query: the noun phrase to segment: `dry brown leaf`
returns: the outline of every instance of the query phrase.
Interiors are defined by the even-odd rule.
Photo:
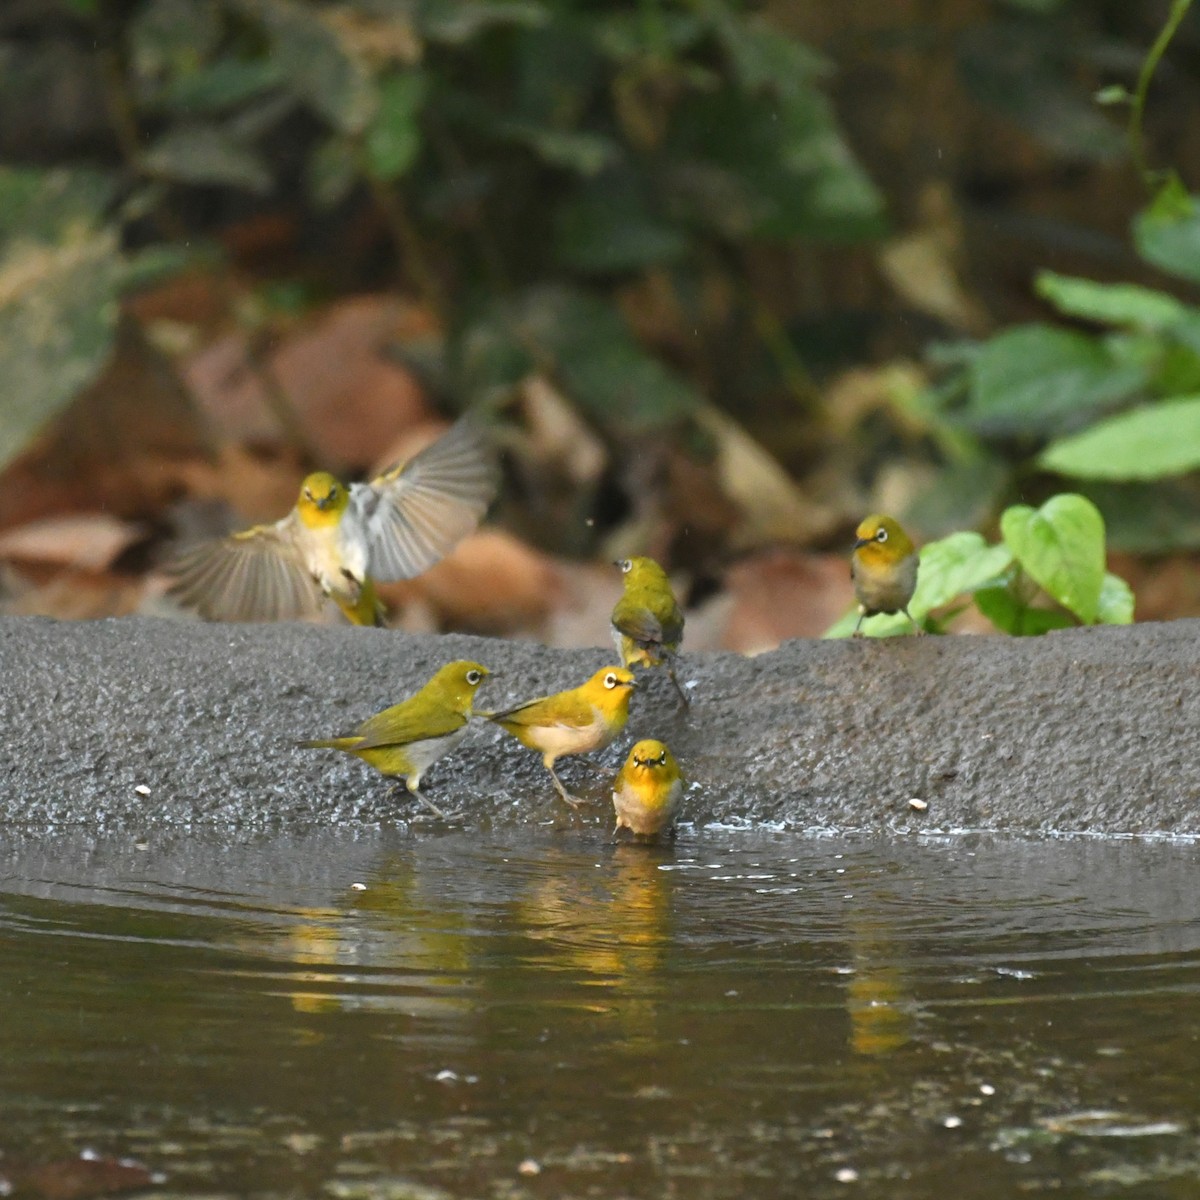
[[[731,545],[737,548],[757,547],[775,542],[809,543],[827,536],[837,527],[839,516],[833,510],[807,499],[776,459],[772,456],[739,425],[713,406],[705,406],[698,415],[699,424],[717,443],[716,469],[722,491],[740,509],[741,519],[731,535]]]
[[[746,654],[757,654],[777,647],[781,642],[794,637],[820,637],[854,602],[847,557],[805,554],[782,548],[739,561],[726,575],[726,592],[732,601],[721,641],[723,648]]]
[[[463,540],[446,558],[413,580],[379,585],[385,604],[402,612],[415,599],[430,607],[442,626],[490,633],[527,632],[536,629],[563,599],[563,579],[560,567],[551,559],[502,530],[481,529]]]
[[[139,526],[104,513],[91,513],[42,519],[11,529],[0,535],[0,558],[28,562],[38,562],[96,570],[105,570],[129,547],[144,537],[144,530]]]
[[[49,576],[45,582],[35,583],[2,604],[5,615],[40,616],[66,620],[103,618],[129,615],[140,611],[146,590],[143,581],[106,573],[69,569]],[[28,573],[31,580],[43,575],[44,570]]]
[[[247,336],[238,333],[217,340],[183,364],[184,378],[201,406],[225,439],[244,442],[280,442],[283,436],[269,404],[268,385],[276,388],[293,412],[308,441],[318,452],[323,466],[342,471],[360,468],[375,458],[380,447],[394,440],[406,429],[429,416],[429,408],[413,374],[386,356],[389,346],[398,337],[408,315],[404,303],[391,296],[360,296],[335,303],[311,323],[284,336],[279,345],[253,362]]]

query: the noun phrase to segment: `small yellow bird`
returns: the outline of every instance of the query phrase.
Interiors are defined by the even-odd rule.
[[[860,637],[862,621],[869,616],[904,612],[918,635],[924,632],[907,609],[916,588],[919,559],[918,553],[908,536],[897,522],[888,516],[874,514],[865,518],[857,528],[851,562],[851,576],[861,611],[852,636]]]
[[[478,662],[460,660],[445,665],[412,697],[385,709],[364,721],[352,734],[339,738],[306,740],[298,743],[301,748],[332,748],[357,756],[387,777],[403,777],[408,791],[438,816],[443,818],[447,815],[419,791],[421,776],[431,765],[454,749],[466,735],[476,691],[490,671]]]
[[[384,614],[372,581],[412,578],[429,568],[477,525],[497,491],[496,469],[483,433],[465,417],[434,443],[403,464],[392,467],[369,482],[345,485],[323,470],[305,477],[294,510],[278,522],[258,526],[200,545],[181,557],[169,568],[175,579],[168,593],[207,619],[232,621],[277,620],[318,615],[326,597],[331,598],[354,625],[379,625]]]
[[[634,557],[614,563],[623,571],[624,593],[614,607],[611,618],[614,641],[623,666],[667,667],[670,678],[684,707],[690,706],[688,699],[676,676],[674,661],[683,636],[684,618],[665,572],[659,564],[649,557]]]
[[[683,782],[678,764],[666,745],[660,741],[648,739],[637,742],[613,782],[613,797],[616,819],[612,840],[616,841],[621,827],[629,829],[634,836],[653,838],[671,825],[683,788]]]
[[[584,754],[607,747],[619,734],[628,720],[630,695],[636,685],[632,672],[622,667],[601,668],[589,681],[577,688],[533,700],[503,711],[479,714],[499,725],[525,746],[542,754],[542,760],[563,800],[575,808],[583,801],[569,794],[553,768],[559,757]]]

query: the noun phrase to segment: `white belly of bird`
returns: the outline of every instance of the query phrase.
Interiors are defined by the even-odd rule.
[[[355,523],[345,515],[336,527],[303,530],[300,551],[307,569],[318,583],[324,593],[351,602],[357,600],[367,568],[367,557],[366,543]]]
[[[606,745],[608,740],[605,722],[597,715],[589,726],[548,725],[535,727],[538,732],[540,746],[546,759],[552,759],[566,755],[587,753]]]
[[[462,728],[444,736],[424,739],[409,744],[406,748],[406,752],[413,769],[407,778],[411,786],[418,786],[421,775],[438,760],[452,751],[466,735],[469,726],[464,724]]]
[[[870,611],[893,612],[900,610],[908,601],[911,596],[915,582],[919,560],[917,555],[913,554],[896,565],[892,571],[871,574],[856,571],[855,580],[860,599]]]

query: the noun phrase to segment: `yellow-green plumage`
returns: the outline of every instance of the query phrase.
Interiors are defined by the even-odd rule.
[[[489,670],[477,662],[461,660],[443,666],[418,693],[366,719],[352,734],[336,738],[307,740],[299,743],[301,747],[336,749],[360,758],[386,777],[404,777],[407,790],[439,815],[445,815],[421,794],[419,787],[422,774],[435,762],[453,749],[466,734],[476,692]]]
[[[587,753],[607,747],[623,729],[628,719],[629,699],[636,682],[630,670],[615,666],[601,669],[580,687],[529,701],[503,711],[480,714],[498,725],[527,747],[542,754],[543,764],[550,773],[557,791],[568,804],[577,805],[581,802],[566,790],[553,767],[558,758]]]
[[[917,634],[923,632],[907,608],[916,589],[919,557],[915,547],[901,526],[892,518],[879,514],[871,514],[858,525],[851,561],[851,576],[861,611],[852,636],[861,636],[861,625],[865,618],[878,614],[905,613]]]
[[[624,666],[666,667],[682,703],[687,706],[689,702],[675,674],[674,661],[683,637],[684,617],[665,572],[653,559],[642,556],[620,561],[616,564],[623,570],[624,591],[613,610],[611,619],[615,644]]]
[[[665,743],[652,739],[645,739],[635,744],[613,783],[613,798],[616,820],[613,835],[614,842],[621,828],[628,828],[635,837],[655,837],[671,825],[683,788],[683,782],[678,764]]]
[[[329,597],[354,624],[381,624],[384,613],[372,581],[410,578],[429,568],[477,525],[496,490],[496,472],[487,438],[466,418],[412,459],[367,481],[345,485],[326,471],[313,472],[304,479],[294,509],[278,522],[253,527],[197,546],[168,567],[174,578],[168,594],[207,619],[239,621],[318,616]]]

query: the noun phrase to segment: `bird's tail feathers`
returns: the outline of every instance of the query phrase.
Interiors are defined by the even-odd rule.
[[[349,751],[357,748],[363,740],[361,736],[354,735],[329,739],[316,739],[300,740],[295,744],[300,748],[328,748]]]

